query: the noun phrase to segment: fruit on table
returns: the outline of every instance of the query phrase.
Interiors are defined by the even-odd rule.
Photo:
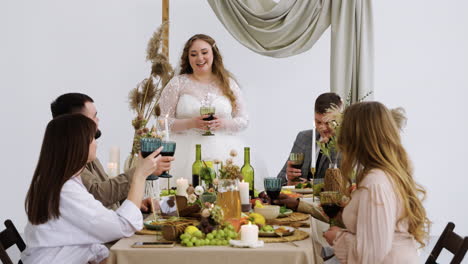
[[[263,208],[264,207],[261,201],[260,200],[256,200],[255,205],[255,207],[259,208]]]
[[[196,232],[199,231],[200,231],[197,227],[193,226],[187,226],[184,232],[189,234],[192,235]]]
[[[249,221],[253,222],[253,223],[261,226],[265,225],[266,222],[264,216],[260,214],[256,213],[252,213],[250,214],[249,215]]]
[[[274,230],[272,226],[270,225],[267,225],[263,226],[260,230],[260,232],[274,232]]]
[[[213,231],[205,235],[199,230],[192,233],[186,232],[180,235],[181,243],[184,246],[190,247],[197,246],[216,246],[229,245],[229,239],[235,239],[238,237],[238,233],[234,231],[234,227],[230,224],[226,224],[224,227]],[[193,230],[187,230],[192,232]]]
[[[263,191],[259,193],[258,198],[259,199],[261,200],[263,204],[269,204],[271,203],[271,199],[270,198],[265,191]]]

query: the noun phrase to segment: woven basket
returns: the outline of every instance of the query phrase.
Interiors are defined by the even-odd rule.
[[[326,170],[324,181],[324,191],[335,191],[343,193],[345,184],[344,185],[344,180],[341,173],[341,170],[337,168],[330,168]]]

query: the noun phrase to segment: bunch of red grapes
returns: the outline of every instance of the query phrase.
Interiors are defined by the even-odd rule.
[[[260,200],[263,204],[271,204],[271,199],[267,194],[265,191],[261,191],[263,192],[259,193],[258,198],[255,198],[250,200],[253,209],[254,206],[255,208],[255,202],[256,200]]]

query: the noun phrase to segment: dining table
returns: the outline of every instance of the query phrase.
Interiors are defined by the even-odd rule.
[[[136,242],[155,242],[157,238],[156,235],[135,235],[121,239],[110,248],[110,253],[107,264],[126,264],[135,263],[142,264],[175,263],[180,264],[184,263],[223,264],[256,263],[281,264],[307,264],[324,263],[320,254],[325,242],[322,236],[323,231],[328,228],[327,224],[312,217],[309,217],[310,227],[300,228],[299,229],[309,233],[309,237],[303,240],[291,242],[271,243],[264,243],[264,247],[254,248],[240,248],[229,246],[211,246],[187,247],[177,243],[174,247],[166,248],[133,248],[132,245]]]

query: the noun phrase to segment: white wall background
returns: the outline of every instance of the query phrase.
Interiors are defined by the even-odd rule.
[[[23,205],[25,196],[38,156],[45,126],[51,117],[49,103],[60,94],[73,91],[86,93],[93,97],[98,108],[103,136],[99,141],[99,155],[104,164],[108,159],[110,146],[120,146],[122,163],[130,147],[132,135],[131,120],[133,116],[127,105],[127,93],[137,83],[148,75],[151,66],[145,60],[146,45],[153,31],[159,26],[161,19],[161,0],[86,0],[76,1],[42,0],[0,0],[0,86],[2,97],[1,108],[0,165],[1,174],[0,189],[0,222],[10,217],[22,231],[27,221]],[[416,179],[429,191],[425,204],[430,218],[434,223],[431,234],[438,235],[448,220],[457,223],[456,231],[468,235],[468,211],[466,191],[468,180],[466,167],[468,126],[466,104],[468,85],[468,38],[466,28],[468,24],[468,2],[460,0],[437,1],[433,0],[394,1],[374,1],[376,58],[375,98],[391,107],[401,106],[406,109],[409,120],[403,136],[406,147],[414,163]],[[245,92],[250,111],[251,123],[243,135],[251,143],[253,155],[260,156],[266,161],[271,175],[276,175],[285,160],[297,132],[311,127],[314,101],[316,96],[329,89],[329,31],[325,34],[309,52],[289,58],[277,59],[259,56],[241,45],[224,29],[205,0],[171,0],[170,60],[176,66],[184,42],[195,33],[206,33],[215,38],[223,54],[227,68],[234,73]]]

